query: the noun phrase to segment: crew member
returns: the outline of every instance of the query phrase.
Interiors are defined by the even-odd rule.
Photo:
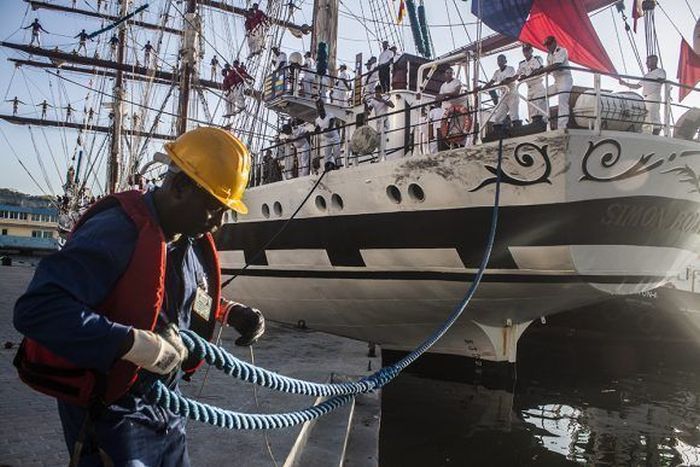
[[[247,72],[244,65],[237,60],[235,60],[232,67],[225,77],[223,85],[226,96],[227,108],[227,114],[223,116],[228,117],[234,115],[245,109],[245,83],[253,83],[253,78]]]
[[[80,33],[73,37],[79,39],[79,44],[77,49],[74,53],[79,54],[82,49],[85,54],[87,54],[87,50],[86,43],[89,38],[89,34],[87,33],[85,29],[82,29]]]
[[[570,98],[570,93],[573,86],[573,81],[571,71],[569,70],[568,51],[563,47],[558,46],[555,36],[549,36],[544,40],[543,45],[547,47],[548,53],[546,63],[548,64],[542,69],[542,73],[551,71],[554,79],[554,84],[548,88],[548,95],[556,94],[558,103],[557,117],[557,128],[563,129],[567,127],[570,114],[569,102]]]
[[[299,176],[306,176],[310,174],[311,163],[310,156],[311,152],[310,141],[310,135],[305,123],[302,119],[296,119],[292,128],[292,132],[293,144],[295,148],[297,156],[297,164]]]
[[[12,102],[13,116],[16,116],[18,112],[19,105],[21,104],[25,104],[23,101],[19,100],[17,96],[16,95],[13,99],[5,101],[8,102]]]
[[[545,93],[543,80],[542,77],[534,77],[532,76],[538,74],[543,67],[543,63],[541,57],[534,55],[531,44],[523,44],[522,49],[524,59],[520,63],[516,73],[520,80],[527,80],[528,114],[531,123],[534,117],[540,116],[546,123],[547,119],[547,104],[544,97]]]
[[[492,121],[497,124],[502,124],[509,115],[511,122],[519,119],[518,105],[519,103],[515,88],[515,83],[516,75],[513,67],[507,65],[507,59],[505,55],[499,54],[497,58],[498,67],[492,78],[484,87],[487,88],[495,84],[508,86],[507,88],[499,90],[500,102],[493,114]]]
[[[144,65],[147,69],[150,66],[153,50],[154,49],[150,41],[149,39],[142,49],[144,52]]]
[[[120,42],[118,36],[114,33],[109,40],[108,42],[110,49],[110,58],[113,58],[116,53],[117,49],[118,46]]]
[[[350,101],[351,87],[351,80],[345,64],[340,65],[338,74],[336,78],[331,97],[331,102],[337,105],[349,105]]]
[[[316,74],[316,63],[312,56],[312,52],[306,52],[304,56],[304,60],[302,65],[301,80],[301,85],[302,95],[307,97],[311,97],[313,92],[312,90],[314,85]]]
[[[260,53],[264,46],[265,27],[268,22],[268,18],[258,7],[258,3],[253,3],[250,8],[246,11],[244,24],[249,50],[249,58]]]
[[[460,80],[454,76],[454,71],[450,66],[444,70],[444,81],[439,90],[439,94],[436,96],[436,100],[442,100],[442,105],[443,110],[447,110],[453,106],[463,105],[464,97],[460,97],[462,90],[462,84]]]
[[[66,123],[71,122],[72,122],[72,114],[73,110],[76,110],[72,107],[71,103],[67,103],[69,104],[65,107],[64,107],[66,110],[65,121]]]
[[[38,18],[34,18],[36,19],[28,26],[22,29],[31,29],[31,39],[29,44],[30,48],[36,41],[36,46],[41,47],[40,33],[42,32],[49,33],[41,25]]]
[[[440,104],[433,104],[428,114],[429,132],[428,138],[429,140],[429,150],[432,155],[443,149],[442,147],[443,143],[441,135],[441,126],[445,111]]]
[[[288,123],[282,125],[279,136],[280,144],[282,144],[282,149],[281,154],[283,159],[284,175],[284,179],[288,180],[296,177],[298,173],[298,164],[297,167],[297,171],[295,171],[295,147],[292,140],[292,129],[290,124]]]
[[[216,55],[214,55],[210,62],[210,71],[211,81],[215,80],[218,73],[218,69],[219,63],[218,59]]]
[[[220,226],[224,213],[230,209],[246,215],[247,209],[242,200],[250,169],[250,157],[244,144],[223,129],[200,126],[164,146],[172,162],[160,188],[147,192],[129,191],[109,196],[94,204],[80,220],[64,248],[41,261],[26,293],[15,303],[14,326],[26,336],[15,359],[22,379],[34,388],[56,397],[67,446],[76,465],[189,466],[184,417],[154,406],[144,394],[156,378],[176,392],[182,375],[191,374],[200,363],[188,356],[178,331],[189,328],[205,338],[212,338],[216,321],[231,325],[242,335],[235,343],[248,347],[264,333],[264,320],[260,311],[222,299],[217,254],[210,232]]]
[[[389,109],[395,107],[394,103],[389,98],[384,96],[381,84],[377,84],[375,88],[375,94],[367,100],[367,107],[373,111],[373,115],[375,118],[375,128],[379,135],[379,159],[383,161],[386,157],[386,133],[389,129],[389,120],[386,114],[388,113]]]
[[[41,119],[43,120],[46,118],[47,114],[47,110],[50,105],[48,103],[46,99],[44,99],[41,103],[36,106],[41,107]]]
[[[281,51],[279,47],[273,46],[271,49],[274,55],[273,58],[273,65],[274,69],[278,71],[282,69],[286,66],[287,62],[287,56],[285,52]]]
[[[646,121],[644,128],[645,131],[658,135],[661,129],[661,118],[660,114],[662,85],[666,79],[666,72],[662,68],[658,67],[658,55],[649,55],[646,60],[648,71],[638,83],[631,83],[620,79],[619,83],[629,88],[634,89],[642,88],[643,95],[647,112]]]
[[[334,170],[339,166],[340,152],[340,136],[336,124],[336,118],[326,113],[325,106],[322,98],[316,101],[318,116],[315,121],[315,128],[316,132],[321,134],[320,141],[320,145],[323,150],[324,164],[325,170]]]
[[[385,40],[382,43],[382,51],[379,56],[377,64],[379,81],[383,89],[388,92],[390,89],[391,67],[395,57],[395,48],[391,49],[389,47],[389,42]]]
[[[365,65],[366,65],[367,71],[364,76],[363,95],[363,99],[365,100],[370,97],[371,97],[374,92],[375,88],[379,81],[378,73],[375,65],[377,61],[376,57],[372,56],[368,60]]]

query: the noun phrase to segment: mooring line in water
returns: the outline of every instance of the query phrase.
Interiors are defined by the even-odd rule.
[[[419,346],[399,361],[355,382],[324,384],[290,378],[250,364],[238,359],[221,347],[211,344],[190,331],[182,331],[183,342],[191,354],[206,361],[224,372],[242,380],[271,389],[296,394],[323,396],[334,396],[319,404],[292,412],[269,414],[253,414],[237,412],[216,407],[188,398],[169,389],[160,381],[156,381],[148,392],[148,397],[155,403],[166,409],[185,417],[224,428],[242,430],[254,430],[286,428],[318,418],[351,401],[355,394],[370,392],[384,386],[429,349],[446,333],[462,314],[476,292],[487,266],[493,249],[497,227],[500,196],[503,139],[499,138],[499,144],[494,202],[492,211],[491,226],[487,243],[477,275],[459,304],[445,322]]]

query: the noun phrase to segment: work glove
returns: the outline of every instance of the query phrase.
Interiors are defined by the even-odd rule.
[[[262,314],[258,309],[252,308],[242,304],[223,299],[222,304],[227,314],[227,324],[234,327],[240,333],[240,337],[234,343],[239,346],[249,346],[255,343],[265,332],[265,320]]]
[[[153,332],[137,329],[132,329],[133,337],[133,344],[122,358],[150,372],[162,375],[170,374],[174,370],[179,367],[187,355],[187,351],[174,325],[169,325],[163,332],[163,336]]]

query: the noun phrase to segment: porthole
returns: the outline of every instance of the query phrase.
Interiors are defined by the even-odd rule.
[[[344,208],[344,204],[343,200],[340,195],[336,194],[333,194],[331,198],[331,204],[333,208],[337,210],[341,210]]]
[[[321,211],[326,211],[327,207],[326,201],[324,197],[320,195],[317,195],[315,199],[315,204],[317,208]]]
[[[393,203],[397,204],[401,203],[402,198],[400,190],[394,185],[389,185],[386,189],[386,193],[389,198]]]
[[[269,206],[265,203],[263,203],[262,208],[262,213],[265,218],[269,218],[270,216],[270,210]]]
[[[273,206],[273,209],[276,216],[281,217],[283,213],[283,211],[281,203],[278,201],[276,201]]]
[[[409,185],[408,190],[409,197],[413,200],[419,202],[423,202],[425,199],[425,194],[422,188],[417,184],[414,183]]]

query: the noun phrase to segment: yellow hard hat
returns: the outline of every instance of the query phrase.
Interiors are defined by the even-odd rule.
[[[175,141],[167,143],[163,146],[173,162],[188,176],[222,203],[238,213],[247,214],[248,210],[242,199],[248,181],[251,164],[251,159],[248,151],[244,144],[229,132],[219,128],[211,127],[199,127],[180,135]]]

